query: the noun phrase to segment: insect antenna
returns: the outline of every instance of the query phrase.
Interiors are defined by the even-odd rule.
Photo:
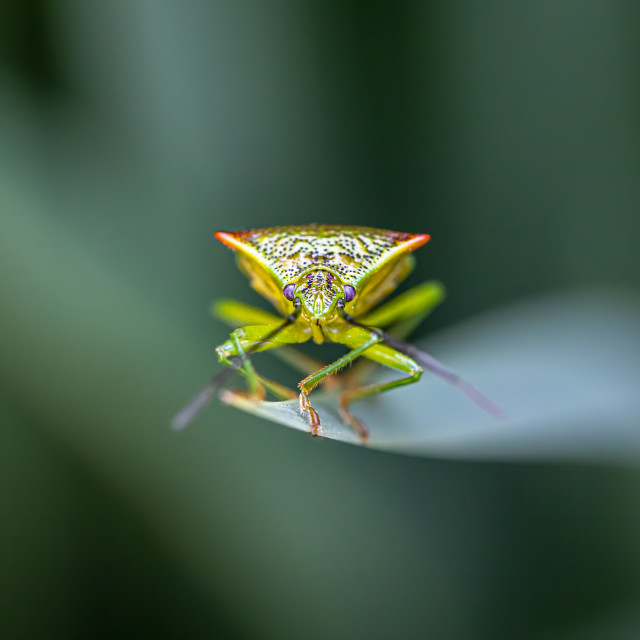
[[[297,297],[294,301],[295,307],[293,313],[286,318],[282,324],[272,330],[268,334],[245,350],[243,356],[235,356],[231,358],[231,368],[225,369],[211,378],[209,382],[174,416],[171,422],[172,428],[176,430],[181,430],[190,424],[206,405],[220,387],[224,385],[234,372],[241,368],[244,361],[253,353],[284,329],[295,322],[300,312],[300,301]]]
[[[462,391],[469,399],[496,418],[505,418],[505,412],[481,392],[435,358],[427,353],[380,329],[362,324],[344,310],[344,303],[338,306],[338,311],[343,319],[352,325],[366,330],[380,338],[382,342],[413,359],[425,369]]]

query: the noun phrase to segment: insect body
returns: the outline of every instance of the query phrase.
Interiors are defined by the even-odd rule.
[[[268,391],[283,399],[299,396],[300,410],[309,417],[311,433],[316,436],[321,425],[318,414],[310,403],[309,395],[316,386],[361,356],[406,374],[398,380],[373,385],[349,387],[342,392],[339,399],[341,417],[366,441],[368,429],[350,410],[351,403],[393,388],[419,381],[425,368],[458,386],[481,406],[494,413],[500,411],[478,392],[430,356],[401,340],[444,297],[441,284],[433,282],[418,286],[381,307],[373,309],[409,275],[414,263],[412,252],[430,240],[428,235],[404,233],[364,227],[333,225],[278,226],[240,232],[216,232],[215,237],[237,253],[239,267],[249,277],[252,288],[272,302],[282,318],[234,301],[220,301],[215,310],[223,320],[240,327],[232,332],[230,339],[217,348],[218,360],[248,378],[250,398],[262,401]],[[286,360],[308,375],[298,384],[298,394],[257,374],[249,358],[251,353],[309,341],[320,343],[329,341],[345,345],[350,351],[333,363],[324,365],[301,353],[286,351]],[[212,380],[174,419],[174,426],[182,427],[191,420],[226,377],[226,372]]]

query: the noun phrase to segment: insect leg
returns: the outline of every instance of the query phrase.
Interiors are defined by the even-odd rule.
[[[273,327],[266,325],[256,325],[234,330],[231,335],[229,340],[216,348],[218,359],[221,364],[238,368],[238,372],[247,378],[252,398],[258,401],[263,401],[265,388],[281,399],[289,400],[298,396],[295,392],[280,384],[258,375],[249,359],[244,357],[245,352],[273,331]],[[287,327],[255,349],[259,351],[280,347],[292,342],[301,342],[309,339],[309,336],[294,327]],[[235,359],[239,355],[242,359],[242,364],[239,368]]]
[[[230,338],[235,348],[236,355],[240,356],[242,363],[239,370],[247,379],[250,391],[251,398],[258,402],[264,400],[266,394],[265,389],[256,372],[250,359],[245,357],[245,353],[237,329],[231,333]],[[226,358],[225,364],[231,365],[231,362]]]
[[[231,340],[236,348],[236,354],[242,358],[242,365],[237,371],[246,377],[249,385],[250,393],[249,397],[255,401],[260,402],[265,399],[265,389],[266,389],[282,400],[289,400],[294,399],[298,396],[295,392],[280,384],[257,374],[253,365],[250,359],[245,357],[245,353],[240,340],[236,331],[231,334]],[[227,357],[225,364],[233,366],[230,360]]]
[[[246,377],[248,381],[250,392],[249,397],[253,400],[259,402],[265,400],[265,389],[269,391],[282,400],[289,400],[294,399],[298,396],[294,391],[276,382],[257,374],[250,359],[244,357],[244,350],[240,340],[235,330],[231,335],[231,341],[237,349],[232,355],[239,355],[242,359],[242,364],[237,372]],[[221,363],[231,367],[235,365],[225,353],[220,360]],[[237,394],[242,393],[235,391],[231,391],[228,393]]]
[[[243,350],[254,353],[276,348],[290,344],[306,342],[311,338],[311,332],[296,325],[292,325],[283,328],[275,335],[268,337],[274,330],[273,325],[253,325],[240,328],[234,331]],[[222,360],[238,355],[234,342],[231,338],[216,348],[219,361],[223,364],[230,364]]]
[[[172,425],[174,429],[181,429],[187,426],[202,410],[213,396],[227,381],[235,369],[245,374],[245,369],[241,365],[246,358],[242,359],[231,339],[216,348],[219,361],[234,368],[225,370],[215,375],[172,419]],[[303,342],[310,339],[310,333],[306,333],[302,328],[294,324],[297,316],[296,311],[278,326],[260,325],[237,330],[240,345],[246,354],[277,347],[283,344],[294,342]],[[294,393],[282,386],[267,380],[263,379],[262,384],[281,398],[295,397]]]
[[[237,327],[249,325],[271,325],[276,326],[282,322],[282,318],[272,313],[236,300],[227,299],[223,299],[214,302],[211,306],[211,310],[212,314],[220,319],[230,326]]]
[[[375,334],[369,334],[367,340],[340,358],[328,365],[311,374],[300,382],[298,386],[300,391],[300,408],[302,412],[309,414],[311,425],[311,431],[312,435],[317,436],[320,425],[320,420],[317,413],[310,404],[308,395],[316,386],[360,356],[364,354],[367,350],[380,341],[380,337]],[[359,431],[361,438],[366,439],[366,432],[363,433]]]
[[[444,286],[439,281],[431,281],[420,284],[363,316],[357,320],[366,326],[389,327],[388,332],[399,338],[405,338],[425,319],[434,308],[442,302],[445,296]],[[346,386],[354,386],[360,384],[368,378],[371,371],[375,366],[371,361],[362,360],[346,374]]]
[[[363,356],[375,362],[410,375],[386,383],[357,387],[343,392],[340,396],[339,400],[341,416],[346,423],[351,425],[360,435],[361,439],[366,442],[368,434],[368,430],[364,423],[351,412],[349,407],[352,403],[397,387],[417,382],[422,376],[423,368],[412,358],[386,345],[376,344],[366,351]]]
[[[335,334],[334,340],[352,346],[364,340],[366,336],[377,335],[385,345],[419,364],[422,369],[432,373],[461,391],[471,400],[484,410],[498,418],[504,417],[503,410],[477,389],[435,358],[427,353],[378,328],[365,326],[352,316],[345,312],[343,308],[338,304],[339,314],[355,329],[359,329],[361,333],[346,332]]]
[[[236,300],[225,299],[214,302],[211,308],[213,314],[231,326],[236,327],[258,324],[271,324],[276,325],[281,322],[281,318],[271,313]],[[325,366],[324,362],[289,346],[285,346],[274,352],[275,356],[293,368],[306,375],[311,373]]]
[[[358,321],[365,325],[383,328],[392,327],[388,332],[400,338],[405,337],[438,305],[444,300],[445,294],[444,286],[439,281],[429,281],[416,286],[374,310],[362,316],[357,317]]]

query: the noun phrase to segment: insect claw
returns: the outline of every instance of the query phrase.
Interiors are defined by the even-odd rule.
[[[319,433],[318,432],[321,425],[318,413],[310,406],[308,410],[310,416],[311,424],[311,435],[314,437],[318,437]]]

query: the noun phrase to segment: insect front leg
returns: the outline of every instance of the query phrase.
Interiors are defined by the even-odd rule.
[[[289,400],[298,396],[295,392],[282,385],[257,374],[249,358],[245,357],[245,351],[253,347],[272,331],[273,327],[269,325],[256,325],[237,329],[231,333],[230,339],[216,348],[219,362],[227,366],[232,366],[237,369],[239,373],[247,378],[250,391],[250,397],[256,401],[262,401],[265,396],[265,389],[284,400]],[[310,339],[307,335],[295,327],[289,327],[284,329],[271,339],[259,345],[256,351],[262,351],[279,347],[287,344],[301,342]],[[238,359],[242,360],[238,364]]]
[[[342,419],[357,431],[363,441],[366,442],[368,435],[368,430],[365,424],[352,413],[349,407],[352,403],[397,387],[417,382],[422,375],[423,369],[417,362],[410,357],[385,344],[380,344],[381,338],[377,332],[364,328],[354,327],[348,331],[334,336],[333,340],[354,349],[349,353],[359,352],[367,359],[410,375],[387,383],[364,386],[360,386],[344,391],[339,398],[340,411]],[[372,338],[377,338],[373,344],[371,342]]]
[[[279,317],[269,312],[236,300],[224,299],[214,302],[211,309],[214,315],[233,327],[239,327],[256,324],[269,324],[276,325],[281,321]],[[304,353],[290,346],[284,346],[273,354],[297,371],[307,375],[325,366],[324,362],[310,355]]]
[[[406,337],[429,315],[431,311],[443,301],[445,296],[444,286],[439,281],[429,281],[416,286],[374,310],[357,318],[363,325],[385,328],[391,334],[402,339]],[[353,386],[362,384],[370,375],[375,366],[372,361],[362,360],[346,374],[345,386]]]
[[[236,354],[241,358],[241,370],[247,379],[250,392],[250,397],[255,401],[260,402],[264,400],[266,396],[265,388],[250,359],[246,355],[239,334],[237,330],[231,333],[231,340],[234,345]]]
[[[362,421],[353,414],[349,408],[352,403],[397,387],[414,383],[420,380],[424,369],[410,357],[386,345],[379,344],[373,346],[363,354],[367,359],[405,373],[410,374],[405,377],[385,383],[362,386],[344,391],[339,398],[341,416],[345,422],[351,425],[358,433],[367,432],[367,428]]]
[[[380,340],[379,336],[369,333],[367,340],[334,362],[326,366],[311,374],[300,382],[298,386],[300,391],[300,408],[301,412],[309,414],[312,435],[317,436],[320,425],[320,420],[317,412],[310,404],[308,395],[316,386],[363,354]],[[356,425],[356,428],[362,440],[366,441],[368,433],[366,429],[360,431]]]

